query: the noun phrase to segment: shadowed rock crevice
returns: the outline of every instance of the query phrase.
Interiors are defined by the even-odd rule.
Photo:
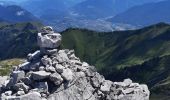
[[[38,33],[38,45],[40,46],[40,50],[28,55],[26,62],[14,68],[9,78],[1,87],[1,100],[149,100],[150,93],[148,89],[147,85],[140,85],[137,83],[133,83],[130,79],[126,79],[122,82],[112,82],[108,80],[105,80],[104,76],[100,75],[96,70],[94,66],[90,66],[87,62],[81,62],[79,58],[75,56],[74,50],[68,50],[66,49],[62,50],[58,48],[61,44],[62,37],[59,33],[55,33],[51,27],[44,27],[40,33]]]

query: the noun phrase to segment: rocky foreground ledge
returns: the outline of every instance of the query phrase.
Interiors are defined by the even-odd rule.
[[[150,93],[148,89],[147,85],[140,85],[137,83],[133,83],[131,79],[126,79],[122,82],[112,82],[108,80],[105,80],[105,78],[97,72],[94,66],[91,66],[85,62],[81,62],[79,58],[74,55],[74,50],[60,50],[59,47],[61,43],[62,38],[59,33],[55,33],[51,27],[44,27],[40,33],[38,33],[38,44],[41,49],[37,51],[32,54],[28,54],[27,60],[28,61],[14,68],[10,75],[9,79],[5,81],[0,90],[1,100],[149,100]]]

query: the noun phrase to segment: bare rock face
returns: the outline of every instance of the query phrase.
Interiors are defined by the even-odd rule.
[[[43,28],[42,32],[38,33],[38,38],[37,36],[38,44],[41,48],[48,48],[53,49],[59,47],[61,43],[61,35],[58,33],[54,33],[53,29],[50,27],[47,27]]]
[[[10,78],[5,81],[1,86],[0,96],[0,100],[149,100],[150,93],[148,89],[147,85],[141,85],[137,83],[133,83],[131,79],[126,79],[122,82],[114,82],[107,80],[105,80],[104,76],[100,75],[96,70],[94,66],[90,66],[87,62],[81,62],[79,58],[74,55],[74,50],[59,50],[58,46],[59,47],[61,43],[61,36],[59,33],[55,33],[51,27],[44,27],[42,32],[38,34],[38,43],[42,50],[37,51],[33,54],[29,54],[27,62],[16,67],[11,74]]]

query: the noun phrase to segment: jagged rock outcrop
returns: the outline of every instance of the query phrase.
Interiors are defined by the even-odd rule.
[[[32,54],[28,54],[27,62],[16,67],[12,72],[9,79],[5,81],[5,82],[1,87],[1,100],[149,100],[150,93],[148,89],[147,85],[140,85],[137,83],[132,83],[132,80],[126,79],[122,82],[112,82],[106,79],[96,71],[95,67],[90,65],[85,62],[81,62],[79,58],[74,55],[74,50],[60,50],[59,47],[61,43],[61,36],[59,33],[55,33],[51,27],[44,27],[41,33],[38,33],[38,43],[41,49]]]

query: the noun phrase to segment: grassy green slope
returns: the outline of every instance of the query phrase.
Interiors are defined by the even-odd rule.
[[[28,52],[32,52],[36,49],[37,49],[36,41],[36,37],[39,27],[42,26],[40,23],[34,22],[31,22],[27,23],[21,23],[5,25],[0,26],[0,59],[14,58],[19,57],[25,57],[25,54],[26,56]]]
[[[13,66],[16,66],[24,62],[24,60],[23,59],[19,59],[15,58],[16,59],[12,59],[4,60],[0,61],[0,76],[2,76],[9,75],[11,70],[12,70]]]
[[[107,74],[109,74],[108,71],[110,71],[123,68],[127,66],[133,66],[131,65],[141,64],[146,61],[153,58],[154,57],[168,55],[170,54],[170,26],[162,23],[156,25],[142,29],[134,31],[115,32],[111,33],[99,33],[91,31],[85,30],[70,29],[62,33],[63,37],[63,46],[64,48],[75,49],[78,56],[84,60],[85,60],[97,66],[99,70],[103,68],[105,69]]]

